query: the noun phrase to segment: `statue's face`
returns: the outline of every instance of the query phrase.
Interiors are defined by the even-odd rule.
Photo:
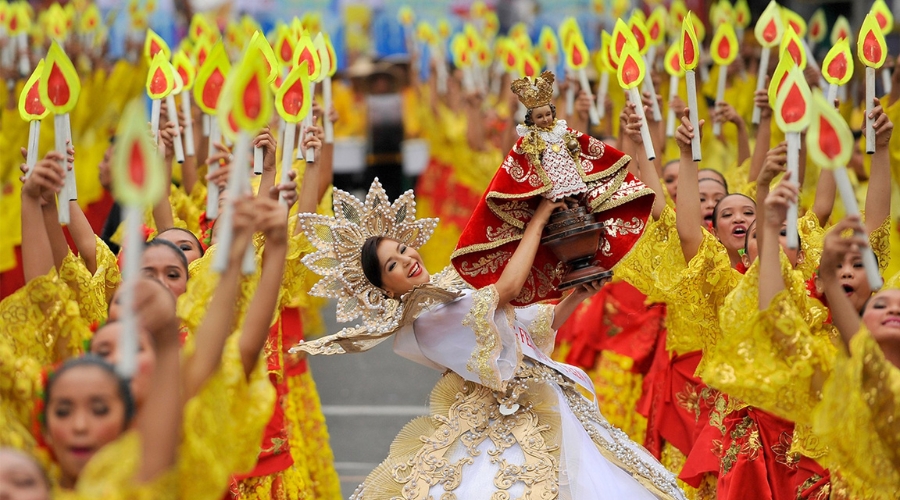
[[[552,110],[549,105],[542,106],[532,109],[532,119],[536,127],[548,128],[552,127],[554,119]]]

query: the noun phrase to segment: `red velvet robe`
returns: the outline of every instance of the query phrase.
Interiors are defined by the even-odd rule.
[[[516,248],[540,200],[540,196],[551,189],[549,178],[540,165],[530,162],[523,146],[524,138],[520,138],[504,160],[478,204],[462,233],[451,261],[461,277],[475,288],[481,288],[496,282]],[[652,208],[655,193],[626,171],[626,167],[631,158],[587,134],[567,129],[577,140],[581,149],[578,155],[579,174],[588,187],[586,202],[598,220],[605,223],[604,238],[595,258],[597,265],[609,270],[628,253],[643,233]],[[566,270],[549,248],[541,246],[537,252],[531,272],[519,296],[511,302],[514,306],[521,306],[562,296],[557,289]]]

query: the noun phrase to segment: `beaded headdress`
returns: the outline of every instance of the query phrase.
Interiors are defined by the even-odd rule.
[[[372,184],[364,202],[344,191],[334,189],[334,217],[312,214],[298,215],[300,227],[317,250],[301,259],[309,269],[323,277],[310,290],[310,295],[337,299],[337,321],[346,322],[362,317],[363,325],[346,328],[337,334],[301,344],[295,349],[317,354],[333,354],[366,350],[380,342],[413,317],[419,311],[401,306],[401,301],[416,302],[422,306],[436,298],[456,297],[457,294],[438,291],[434,286],[422,285],[398,299],[387,297],[384,291],[372,284],[365,276],[362,268],[361,249],[368,238],[377,236],[394,239],[414,248],[419,248],[429,239],[436,227],[438,220],[433,218],[415,219],[415,199],[410,189],[391,204],[380,182],[376,179]],[[434,275],[432,283],[439,277]],[[415,300],[407,300],[411,295]]]
[[[555,77],[553,73],[549,71],[545,71],[538,77],[532,78],[526,77],[513,81],[510,88],[517,96],[520,102],[528,109],[532,109],[551,104],[553,96],[553,84]]]

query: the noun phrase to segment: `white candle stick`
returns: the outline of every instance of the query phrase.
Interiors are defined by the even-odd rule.
[[[691,142],[692,150],[692,157],[695,162],[701,161],[702,157],[700,145],[700,136],[696,89],[696,78],[694,70],[686,70],[685,75],[687,87],[687,94],[689,110],[689,118],[694,134]]]
[[[218,218],[218,206],[219,190],[217,185],[210,181],[207,185],[207,205],[206,212],[207,220],[213,220]],[[220,131],[216,120],[209,119],[208,121],[210,130],[209,132],[208,154],[207,158],[211,157],[217,152],[215,144],[221,141]],[[219,162],[212,162],[208,164],[208,174],[212,174],[219,169]],[[210,118],[210,115],[203,114],[205,118]]]
[[[440,95],[445,95],[447,92],[447,88],[448,72],[446,59],[443,54],[443,51],[438,48],[436,43],[434,52],[435,56],[437,85],[437,90]]]
[[[787,143],[787,171],[791,176],[791,181],[799,184],[799,157],[801,144],[800,143],[800,132],[785,132]],[[799,247],[798,226],[798,207],[796,201],[788,206],[786,223],[787,229],[787,244],[788,248],[795,249]]]
[[[204,113],[201,118],[201,122],[202,132],[203,137],[210,137],[210,115]]]
[[[575,89],[573,85],[570,73],[567,73],[567,78],[568,82],[566,93],[566,98],[565,102],[566,106],[566,116],[572,116],[574,112]]]
[[[75,174],[75,162],[73,157],[71,168],[66,170],[67,174],[68,192],[69,200],[73,201],[78,199],[77,184]],[[71,122],[69,113],[65,113],[62,115],[65,138],[63,153],[64,157],[67,157],[67,150],[70,145],[74,150],[74,143],[72,139]]]
[[[656,159],[655,149],[650,134],[639,89],[637,87],[633,87],[628,90],[630,101],[635,104],[635,110],[641,120],[641,135],[646,155],[650,161]]]
[[[667,113],[666,132],[666,137],[674,137],[676,121],[676,115],[671,103],[677,94],[679,83],[679,77],[676,75],[670,75],[669,94],[669,98],[668,100],[669,104]]]
[[[304,151],[302,147],[303,139],[305,135],[304,128],[307,121],[308,117],[302,121],[296,124],[287,123],[288,128],[292,126],[296,129],[295,133],[295,137],[297,140],[297,149],[295,159],[298,160],[304,160]]]
[[[332,144],[334,141],[334,126],[330,117],[330,111],[332,107],[332,81],[330,76],[326,76],[324,80],[323,90],[324,112],[324,136],[326,144]]]
[[[33,120],[29,122],[29,130],[28,147],[26,157],[26,165],[28,169],[25,175],[27,179],[32,174],[38,155],[41,120]]]
[[[313,163],[316,161],[315,156],[315,149],[311,147],[306,150],[305,158],[307,163]],[[316,125],[314,113],[310,107],[310,111],[306,118],[308,125],[308,127],[312,127]],[[315,92],[315,82],[311,82],[310,87],[310,95],[314,100]],[[469,68],[471,71],[471,66]]]
[[[605,118],[606,108],[605,103],[609,85],[609,72],[605,71],[602,71],[599,78],[598,87],[596,97],[596,103],[597,114],[600,119]]]
[[[645,60],[647,70],[648,78],[651,71],[656,67],[657,56],[657,45],[651,45],[648,49]]]
[[[292,169],[293,155],[293,151],[295,139],[296,126],[289,122],[285,128],[284,126],[284,136],[281,163],[281,184],[286,184],[289,180],[289,174]],[[286,204],[283,191],[279,193],[279,201]]]
[[[587,95],[589,101],[593,103],[593,97],[590,85],[584,68],[578,69],[578,74],[581,87]],[[591,124],[598,125],[600,122],[600,118],[596,108],[593,106],[589,106],[589,115]]]
[[[649,94],[651,99],[651,110],[654,121],[659,122],[662,120],[661,110],[660,109],[659,104],[656,98],[656,89],[651,76],[652,58],[650,64],[645,59],[645,68],[647,68],[645,77],[642,83],[643,87],[643,90]]]
[[[234,235],[233,230],[234,204],[237,199],[246,193],[248,185],[247,173],[248,167],[247,161],[250,154],[250,137],[242,131],[235,142],[233,163],[227,187],[228,197],[225,210],[219,223],[217,243],[218,249],[214,257],[213,270],[220,273],[228,267],[228,258]],[[255,270],[255,261],[245,253],[242,263],[242,271],[247,275]],[[249,246],[247,250],[252,253],[253,247]]]
[[[125,239],[123,249],[123,262],[120,306],[122,313],[121,317],[123,325],[119,339],[120,355],[118,359],[116,368],[118,373],[123,377],[130,377],[135,373],[138,348],[137,335],[138,322],[134,309],[134,299],[137,278],[140,272],[140,263],[143,246],[141,226],[144,211],[139,207],[127,205],[123,207],[125,214]]]
[[[892,86],[891,73],[889,67],[883,66],[880,72],[882,82],[883,92],[885,94],[889,94],[892,90]]]
[[[195,148],[193,126],[193,119],[191,109],[190,93],[186,91],[181,93],[181,99],[182,113],[185,119],[184,147],[185,155],[188,156],[195,156]]]
[[[262,148],[258,146],[253,146],[253,171],[255,175],[261,175],[263,172],[264,156],[264,152]]]
[[[154,141],[158,141],[159,137],[159,129],[161,109],[161,99],[151,99],[151,131]]]
[[[837,98],[838,94],[838,84],[829,84],[827,92],[827,99],[829,104],[833,104]]]
[[[699,63],[697,66],[700,74],[700,78],[702,83],[706,83],[709,79],[709,70],[707,66],[704,61],[704,49],[702,43],[698,45],[698,59]]]
[[[801,43],[806,54],[807,58],[807,63],[818,76],[819,74],[819,81],[820,87],[824,89],[828,81],[825,80],[820,67],[812,51],[805,38],[801,39]]]
[[[19,52],[18,65],[19,74],[26,77],[31,71],[30,66],[30,62],[28,58],[28,47],[27,32],[23,31],[17,35]]]
[[[866,150],[867,154],[873,154],[876,148],[875,143],[874,121],[870,116],[874,108],[875,88],[875,68],[866,66],[865,71],[865,124]]]
[[[60,224],[68,224],[70,220],[69,203],[69,192],[71,188],[71,179],[67,167],[67,159],[65,127],[65,120],[64,115],[54,115],[54,133],[55,151],[63,156],[60,164],[66,173],[64,184],[57,196],[58,212],[58,219]]]
[[[769,61],[771,49],[763,47],[762,50],[759,64],[756,91],[764,89],[765,85],[765,81],[768,71]],[[756,125],[759,124],[761,115],[761,108],[757,106],[754,106],[752,116],[752,124]]]
[[[849,216],[860,216],[860,211],[857,202],[854,189],[851,184],[847,171],[845,167],[838,167],[834,169],[834,176],[837,188],[845,208],[845,214]],[[877,261],[871,247],[861,249],[863,263],[870,288],[874,291],[882,287],[883,282],[878,269]]]
[[[728,68],[726,65],[719,65],[719,72],[717,84],[716,105],[720,102],[724,102],[724,94],[726,89]],[[712,132],[716,136],[720,136],[722,133],[722,123],[718,120],[714,120]]]
[[[175,106],[175,101],[174,96],[171,92],[166,98],[168,121],[175,123],[175,136],[173,139],[173,144],[176,162],[180,164],[184,164],[185,155],[183,147],[179,121],[178,120],[177,110]]]

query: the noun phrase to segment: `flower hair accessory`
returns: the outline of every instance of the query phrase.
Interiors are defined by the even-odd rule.
[[[334,189],[334,217],[311,214],[299,214],[300,223],[304,232],[317,251],[304,257],[303,262],[310,269],[323,277],[309,292],[315,296],[338,299],[337,310],[337,321],[347,322],[362,316],[365,323],[384,315],[387,298],[383,291],[368,281],[363,272],[361,258],[361,248],[369,237],[382,237],[394,239],[415,248],[421,247],[431,236],[439,220],[431,218],[416,220],[415,215],[415,201],[412,191],[407,191],[391,204],[380,182],[376,179],[372,184],[364,203],[352,195],[340,190]]]

